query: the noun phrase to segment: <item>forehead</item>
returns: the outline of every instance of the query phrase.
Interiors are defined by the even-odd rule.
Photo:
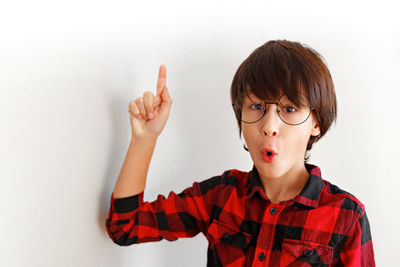
[[[257,96],[252,93],[253,92],[248,91],[246,96],[246,93],[244,99],[246,101],[262,101],[260,102],[269,101],[274,101],[272,100],[262,100],[257,97]],[[287,96],[284,93],[283,96],[282,94],[278,100],[282,101],[283,100],[288,100]]]

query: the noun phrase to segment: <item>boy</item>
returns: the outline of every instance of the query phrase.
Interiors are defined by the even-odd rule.
[[[132,138],[126,158],[110,201],[110,207],[106,221],[106,228],[110,237],[117,245],[124,246],[164,239],[172,241],[182,237],[192,237],[202,232],[209,242],[207,266],[375,266],[374,255],[368,218],[364,206],[356,197],[323,179],[319,167],[308,163],[306,152],[311,150],[313,144],[327,132],[336,117],[336,98],[332,79],[322,57],[314,50],[299,43],[285,40],[272,40],[257,48],[238,68],[231,86],[231,100],[239,128],[239,138],[242,131],[246,143],[245,150],[249,152],[254,163],[252,170],[248,172],[232,169],[200,182],[196,182],[178,194],[171,191],[167,198],[161,195],[153,202],[142,202],[147,172],[156,141],[167,120],[172,102],[166,87],[166,66],[160,66],[156,97],[150,92],[130,103],[129,107],[132,129]]]

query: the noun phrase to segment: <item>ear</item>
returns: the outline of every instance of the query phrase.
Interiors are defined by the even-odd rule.
[[[315,124],[314,122],[313,127],[310,134],[312,136],[317,136],[319,135],[321,131],[319,126],[316,122]]]

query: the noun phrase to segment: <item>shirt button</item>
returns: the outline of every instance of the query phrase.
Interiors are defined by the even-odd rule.
[[[273,206],[270,210],[270,213],[273,215],[277,213],[277,209],[274,207]]]
[[[258,259],[261,261],[265,260],[265,256],[264,252],[262,252],[258,255]]]
[[[229,235],[227,232],[223,234],[222,239],[223,240],[224,240],[228,239]]]
[[[310,250],[306,249],[307,250],[304,250],[303,254],[305,255],[303,256],[309,257],[313,254],[313,250]]]

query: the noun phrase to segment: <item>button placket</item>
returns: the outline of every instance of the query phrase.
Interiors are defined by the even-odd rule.
[[[262,238],[262,235],[263,237],[265,230],[263,226],[260,230],[258,239],[257,244],[256,254],[254,255],[257,255],[252,265],[253,267],[257,266],[258,267],[261,261],[265,261],[266,258],[270,256],[268,251],[264,252],[264,248],[265,250],[266,244],[261,245],[261,242],[265,242],[267,240],[274,240],[269,237],[267,238],[269,239]],[[265,208],[263,218],[263,222],[272,225],[270,224],[275,224],[278,219],[278,213],[280,214],[286,207],[286,205],[274,204],[270,203],[270,206]],[[275,235],[275,232],[273,232],[272,235]],[[279,213],[278,211],[279,208]]]

